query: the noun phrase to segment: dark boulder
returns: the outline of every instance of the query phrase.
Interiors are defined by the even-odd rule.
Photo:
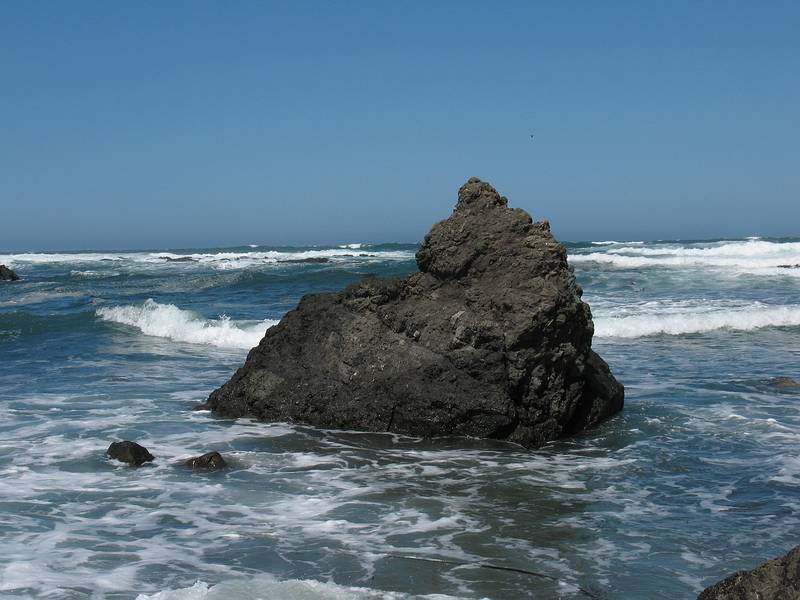
[[[297,264],[320,264],[329,263],[330,259],[326,257],[308,257],[310,258],[291,259],[287,259],[278,261],[282,263]]]
[[[227,467],[227,464],[219,452],[213,451],[198,457],[191,458],[185,461],[185,466],[194,469],[219,470]]]
[[[0,265],[0,281],[15,281],[19,280],[19,276],[12,270],[4,265]]]
[[[160,256],[159,258],[167,261],[168,262],[197,262],[196,259],[190,256],[183,256],[176,258],[168,256]]]
[[[268,421],[293,421],[321,427],[394,432],[418,436],[470,436],[508,440],[532,447],[594,426],[623,408],[623,389],[604,362],[591,348],[593,328],[589,306],[582,301],[564,246],[553,238],[547,222],[534,223],[526,211],[513,208],[489,185],[473,177],[459,191],[458,202],[451,217],[432,226],[416,256],[419,272],[402,279],[367,278],[337,293],[307,295],[250,352],[245,363],[226,384],[212,393],[207,403],[217,415],[236,417],[247,415]]]
[[[800,600],[800,545],[784,556],[767,562],[750,571],[739,571],[720,582],[706,589],[698,596],[698,600]]]
[[[146,448],[132,441],[113,442],[106,452],[109,457],[135,466],[140,466],[146,462],[154,461],[154,458]]]

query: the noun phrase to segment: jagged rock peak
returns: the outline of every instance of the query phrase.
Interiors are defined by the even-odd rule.
[[[494,187],[476,177],[472,177],[459,189],[456,210],[468,208],[492,208],[498,206],[506,206],[508,201],[505,197],[501,196]]]

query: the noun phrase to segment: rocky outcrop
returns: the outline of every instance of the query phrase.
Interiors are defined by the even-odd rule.
[[[623,408],[623,387],[614,378],[605,362],[591,349],[593,326],[589,306],[582,301],[563,246],[555,240],[546,221],[534,223],[526,211],[512,208],[490,185],[473,177],[459,191],[457,205],[449,218],[432,226],[416,256],[419,272],[402,279],[365,279],[338,293],[307,295],[250,352],[245,363],[226,384],[212,393],[207,404],[218,415],[236,417],[248,415],[269,421],[293,421],[322,427],[394,432],[419,436],[471,436],[509,440],[530,447],[594,426]]]
[[[213,451],[200,456],[191,458],[185,461],[184,465],[192,469],[215,470],[225,469],[228,465],[219,452]]]
[[[720,582],[706,589],[698,596],[698,600],[800,600],[800,546],[797,546],[783,557],[771,560],[750,571],[740,571]]]
[[[19,276],[12,270],[4,265],[0,265],[0,281],[15,281],[19,280]]]
[[[113,442],[107,450],[107,454],[110,458],[136,466],[140,466],[146,462],[154,461],[154,457],[146,448],[132,441]]]

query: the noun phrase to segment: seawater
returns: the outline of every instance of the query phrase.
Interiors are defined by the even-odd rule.
[[[800,377],[800,268],[800,239],[747,239],[685,242],[593,242],[568,244],[571,263],[594,313],[595,346],[627,388],[625,411],[598,429],[533,451],[477,440],[430,440],[224,419],[191,410],[241,365],[249,348],[305,294],[337,290],[368,275],[397,276],[415,270],[414,245],[358,245],[306,248],[243,247],[168,251],[0,254],[0,261],[17,270],[24,280],[0,285],[0,591],[3,598],[129,599],[384,598],[689,598],[727,574],[783,553],[800,541],[800,389],[784,386],[776,377]],[[157,457],[155,463],[135,470],[104,458],[111,440],[139,440]],[[220,473],[187,472],[179,462],[212,449],[227,456],[232,468]],[[482,563],[526,571],[491,570]]]

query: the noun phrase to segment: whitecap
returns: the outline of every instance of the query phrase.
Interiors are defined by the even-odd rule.
[[[258,344],[267,329],[279,322],[274,320],[235,322],[225,315],[213,320],[207,320],[189,311],[183,310],[172,304],[161,304],[148,298],[143,304],[101,308],[96,311],[96,315],[103,320],[135,327],[146,335],[166,338],[176,341],[200,344],[208,344],[220,347],[249,349]]]
[[[646,243],[643,241],[624,241],[608,240],[606,241],[592,241],[591,244],[597,246],[607,246],[627,244],[634,245],[640,245]]]
[[[681,268],[713,268],[730,269],[751,273],[795,275],[800,269],[785,268],[800,264],[800,242],[772,242],[759,239],[750,239],[741,241],[708,242],[704,243],[639,245],[630,242],[601,251],[573,254],[569,256],[570,263],[583,263],[592,262],[622,268],[674,267]]]
[[[747,331],[770,327],[791,327],[800,326],[800,305],[769,305],[758,302],[737,305],[729,302],[715,302],[703,300],[695,300],[671,303],[653,302],[630,305],[613,315],[599,309],[594,318],[596,337],[609,337],[632,338],[662,334],[675,335],[711,332],[717,330],[728,330]]]

